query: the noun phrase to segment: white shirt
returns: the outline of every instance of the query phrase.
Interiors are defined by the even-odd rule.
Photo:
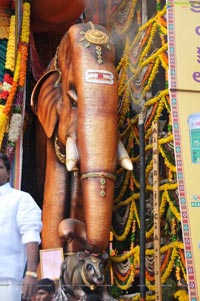
[[[11,188],[10,183],[0,186],[0,279],[14,279],[20,281],[22,280],[27,258],[25,244],[31,242],[36,242],[40,243],[40,232],[42,227],[41,216],[41,210],[31,196],[31,195],[25,192]]]

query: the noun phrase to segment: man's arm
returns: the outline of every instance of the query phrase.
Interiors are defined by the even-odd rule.
[[[37,242],[30,242],[26,244],[27,258],[27,272],[25,275],[24,281],[23,284],[23,300],[29,300],[36,294],[37,290],[37,268],[39,260],[39,246]]]
[[[77,20],[84,10],[87,4],[87,0],[56,0],[58,1],[52,0],[33,0],[31,3],[31,22],[32,28],[34,32],[46,32],[48,31],[56,33],[61,33],[61,34],[65,33],[72,24]]]

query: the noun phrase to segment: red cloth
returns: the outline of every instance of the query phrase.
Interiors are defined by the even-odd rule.
[[[30,38],[30,52],[31,64],[32,72],[33,76],[36,81],[42,76],[45,70],[45,66],[42,64],[37,50],[36,47],[34,39],[32,32],[31,31]]]

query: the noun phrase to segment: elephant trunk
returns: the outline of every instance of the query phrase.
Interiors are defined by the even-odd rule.
[[[88,246],[89,251],[97,252],[105,250],[108,244],[111,224],[114,193],[115,174],[117,161],[117,146],[118,142],[117,125],[117,112],[118,104],[117,81],[117,74],[114,63],[114,47],[108,47],[109,42],[108,37],[101,27],[89,28],[85,35],[86,41],[88,32],[90,35],[90,41],[95,42],[87,48],[82,46],[83,41],[78,44],[71,43],[77,47],[72,51],[76,52],[75,59],[73,62],[74,70],[74,79],[78,97],[78,111],[77,142],[79,153],[81,184],[81,190],[82,194]],[[102,46],[96,45],[96,36],[108,42]]]
[[[87,247],[88,250],[95,253],[101,252],[107,248],[109,240],[109,233],[111,225],[112,213],[113,199],[114,181],[109,179],[105,178],[105,195],[103,198],[101,195],[101,185],[100,181],[104,177],[95,178],[95,179],[91,178],[85,179],[82,186],[83,192],[84,207],[86,227]]]
[[[91,91],[87,91],[85,86],[85,94],[86,94],[84,106],[85,106],[85,117],[80,113],[78,121],[78,144],[80,159],[81,188],[83,199],[83,204],[86,227],[86,231],[87,241],[93,252],[102,251],[106,249],[109,239],[109,233],[111,224],[114,193],[114,188],[117,153],[117,122],[116,113],[117,115],[116,97],[114,103],[112,97],[112,106],[106,96],[101,90],[101,96],[97,94],[95,98],[91,98]],[[96,97],[101,97],[101,105],[96,99]]]

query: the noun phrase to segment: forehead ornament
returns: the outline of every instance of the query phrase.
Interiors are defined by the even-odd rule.
[[[104,63],[103,62],[102,53],[103,47],[101,46],[106,46],[106,48],[110,50],[111,48],[110,44],[109,43],[109,39],[108,35],[104,32],[100,30],[97,30],[92,22],[89,22],[91,26],[91,29],[87,30],[86,32],[82,31],[80,33],[82,36],[79,41],[85,41],[85,47],[87,48],[91,46],[91,45],[95,45],[97,60],[98,64]]]

